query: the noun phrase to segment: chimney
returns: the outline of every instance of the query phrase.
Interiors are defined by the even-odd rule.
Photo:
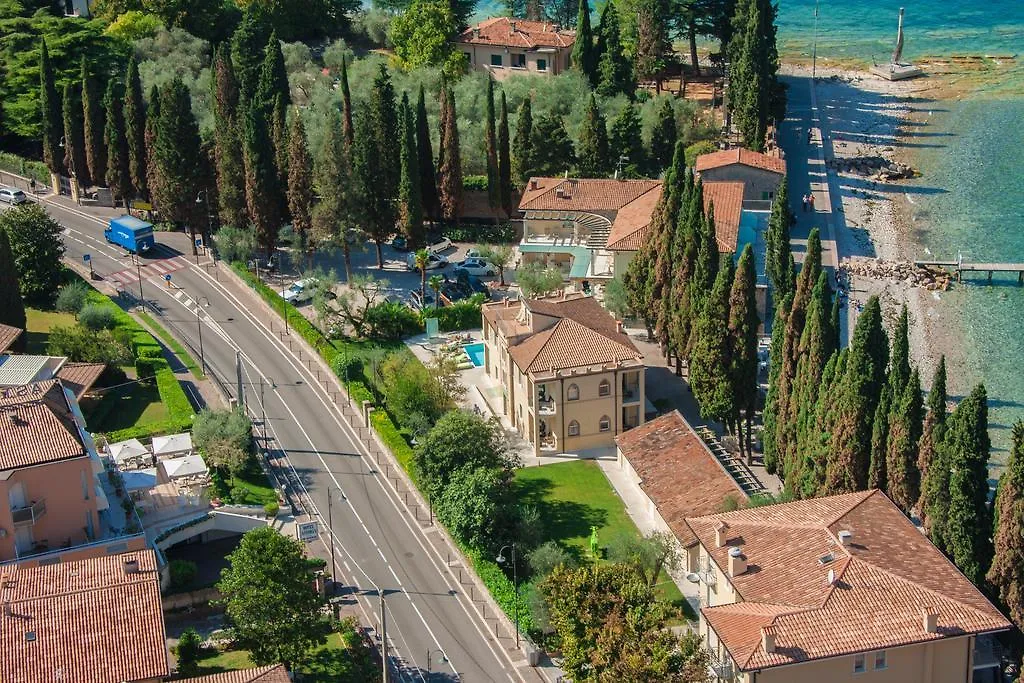
[[[565,192],[563,188],[559,187],[556,190],[556,198],[565,198]]]
[[[509,23],[510,23],[510,32],[514,34],[517,28],[517,24],[515,20],[511,20]]]
[[[926,633],[937,633],[937,628],[938,616],[937,610],[933,607],[926,607],[921,609],[922,615],[922,620],[923,628]]]
[[[617,333],[623,333],[623,322],[620,320],[616,320],[616,327]]]
[[[10,602],[5,600],[3,603],[3,615],[6,617],[11,616],[12,610]]]
[[[715,528],[715,539],[716,547],[724,547],[726,544],[726,533],[729,528],[728,524],[723,521],[719,521]]]
[[[745,557],[739,547],[731,547],[729,550],[729,557],[728,564],[730,577],[735,577],[741,575],[746,572],[747,566],[747,562]]]
[[[766,626],[761,628],[761,641],[764,652],[768,654],[774,653],[776,648],[776,641],[777,629],[773,626]]]
[[[475,39],[479,39],[480,35],[480,28],[478,27],[474,27],[473,30],[473,38]]]
[[[133,557],[124,560],[124,570],[125,574],[133,574],[139,572],[139,563],[137,558]]]
[[[537,190],[538,188],[538,182],[535,178],[531,178],[530,181],[530,189],[533,190]]]
[[[839,541],[842,546],[850,546],[852,543],[852,532],[848,530],[842,530],[838,532],[838,537]]]

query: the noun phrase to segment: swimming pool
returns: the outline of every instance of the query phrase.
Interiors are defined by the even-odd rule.
[[[472,344],[464,345],[463,349],[466,355],[475,367],[483,367],[485,360],[485,351],[483,342],[478,342]]]

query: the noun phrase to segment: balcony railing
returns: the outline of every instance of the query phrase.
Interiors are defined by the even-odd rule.
[[[734,675],[732,660],[727,656],[719,657],[718,653],[714,650],[707,648],[710,660],[709,665],[709,672],[711,676],[717,680],[723,680],[728,681],[733,679]]]
[[[639,385],[629,385],[623,387],[623,402],[627,403],[640,401],[640,394]]]
[[[12,508],[12,515],[14,526],[27,526],[34,525],[46,512],[45,500],[34,501],[34,502],[27,506],[20,508]]]
[[[556,414],[556,402],[550,398],[545,400],[538,400],[538,413],[541,415],[552,415]]]

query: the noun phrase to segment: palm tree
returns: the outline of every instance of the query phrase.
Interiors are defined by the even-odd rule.
[[[430,276],[429,283],[430,288],[434,291],[435,297],[434,301],[436,309],[440,307],[439,292],[444,282],[444,278],[438,274]]]
[[[421,287],[420,291],[421,297],[421,301],[425,298],[426,280],[426,272],[429,261],[430,252],[426,249],[420,249],[414,254],[415,266],[420,271],[421,277]]]

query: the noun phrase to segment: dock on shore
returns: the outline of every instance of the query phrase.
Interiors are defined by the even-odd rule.
[[[915,260],[913,265],[924,268],[933,267],[952,270],[955,274],[957,281],[962,281],[962,273],[979,272],[987,273],[987,279],[991,283],[993,273],[1016,273],[1018,277],[1018,284],[1024,285],[1024,263],[1018,262],[994,263],[968,262],[961,260]]]

